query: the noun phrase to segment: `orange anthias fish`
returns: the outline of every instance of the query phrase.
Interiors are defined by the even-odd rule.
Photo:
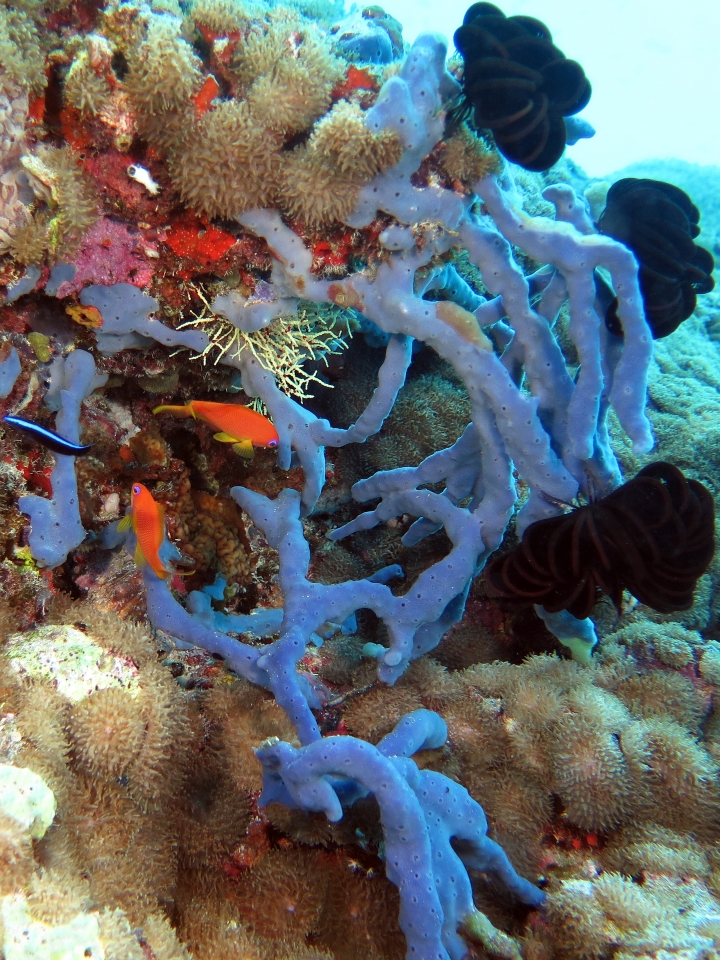
[[[153,411],[154,414],[165,412],[180,418],[192,417],[206,422],[219,432],[214,434],[214,438],[221,442],[232,443],[234,451],[246,458],[252,458],[254,454],[253,447],[276,447],[279,442],[278,433],[269,419],[257,412],[243,405],[205,401],[192,401],[184,406],[174,406],[168,405],[156,407]]]
[[[131,512],[120,521],[117,529],[122,532],[132,527],[137,539],[135,554],[135,562],[139,568],[148,564],[159,578],[166,579],[169,575],[158,554],[165,535],[165,522],[164,507],[155,501],[150,492],[143,484],[134,483],[132,489]]]

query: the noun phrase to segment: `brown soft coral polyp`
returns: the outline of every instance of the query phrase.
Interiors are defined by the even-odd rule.
[[[80,764],[92,772],[108,776],[120,776],[137,757],[145,735],[145,724],[139,711],[136,699],[120,688],[108,688],[96,692],[73,706],[71,710],[69,728],[76,757]]]
[[[169,172],[184,202],[196,212],[212,217],[232,218],[253,207],[270,205],[274,198],[282,137],[266,129],[244,102],[226,101],[204,115],[169,152]]]
[[[271,940],[290,940],[304,937],[317,927],[328,878],[327,870],[323,870],[321,861],[323,856],[319,851],[299,848],[294,850],[276,850],[268,852],[253,869],[239,891],[238,902],[239,909],[255,933]]]

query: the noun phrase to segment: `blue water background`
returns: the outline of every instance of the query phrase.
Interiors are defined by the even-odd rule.
[[[715,0],[689,0],[680,4],[674,0],[494,0],[507,15],[520,14],[537,17],[547,24],[557,45],[568,57],[581,63],[593,86],[593,98],[583,114],[597,129],[596,137],[569,148],[567,153],[591,176],[605,176],[634,162],[650,158],[677,158],[700,164],[720,164],[720,4]],[[411,41],[425,29],[443,33],[451,41],[454,30],[461,22],[470,0],[387,0],[382,6],[403,24],[404,39]]]

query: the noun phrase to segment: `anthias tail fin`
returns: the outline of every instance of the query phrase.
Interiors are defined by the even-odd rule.
[[[246,459],[252,459],[254,456],[254,449],[251,440],[244,440],[239,442],[234,442],[233,449],[237,454]]]

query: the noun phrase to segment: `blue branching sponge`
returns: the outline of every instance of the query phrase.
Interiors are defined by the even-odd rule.
[[[11,347],[9,353],[0,363],[0,397],[5,398],[10,394],[21,371],[21,364],[18,353],[15,347]]]
[[[441,774],[419,769],[409,756],[421,749],[433,749],[443,745],[448,734],[444,720],[432,711],[419,710],[409,714],[376,746],[346,735],[320,740],[299,749],[278,740],[269,740],[255,752],[263,767],[263,788],[260,805],[278,801],[292,808],[325,813],[332,822],[343,818],[342,806],[372,792],[378,802],[385,843],[387,877],[399,888],[401,900],[399,923],[407,939],[408,956],[421,960],[459,960],[468,953],[466,943],[457,932],[464,919],[475,912],[468,869],[495,874],[520,901],[536,908],[544,902],[544,893],[517,874],[501,847],[487,836],[487,823],[483,810],[463,787]]]
[[[99,350],[105,354],[113,354],[125,349],[148,347],[155,340],[169,347],[185,346],[202,353],[208,343],[207,335],[199,331],[175,331],[150,315],[158,308],[158,301],[144,293],[132,284],[118,283],[111,286],[95,285],[87,287],[81,292],[80,301],[85,306],[92,306],[99,310],[103,320],[102,328],[96,333]]]
[[[85,539],[85,531],[80,520],[77,481],[75,471],[75,457],[56,454],[54,467],[51,473],[52,499],[30,494],[20,497],[18,503],[19,509],[30,516],[31,529],[29,540],[30,551],[38,566],[55,568],[64,562],[70,550],[78,546]],[[75,350],[65,360],[61,371],[60,408],[56,418],[56,430],[63,437],[77,444],[80,437],[79,421],[82,401],[99,385],[93,357],[85,351]]]

